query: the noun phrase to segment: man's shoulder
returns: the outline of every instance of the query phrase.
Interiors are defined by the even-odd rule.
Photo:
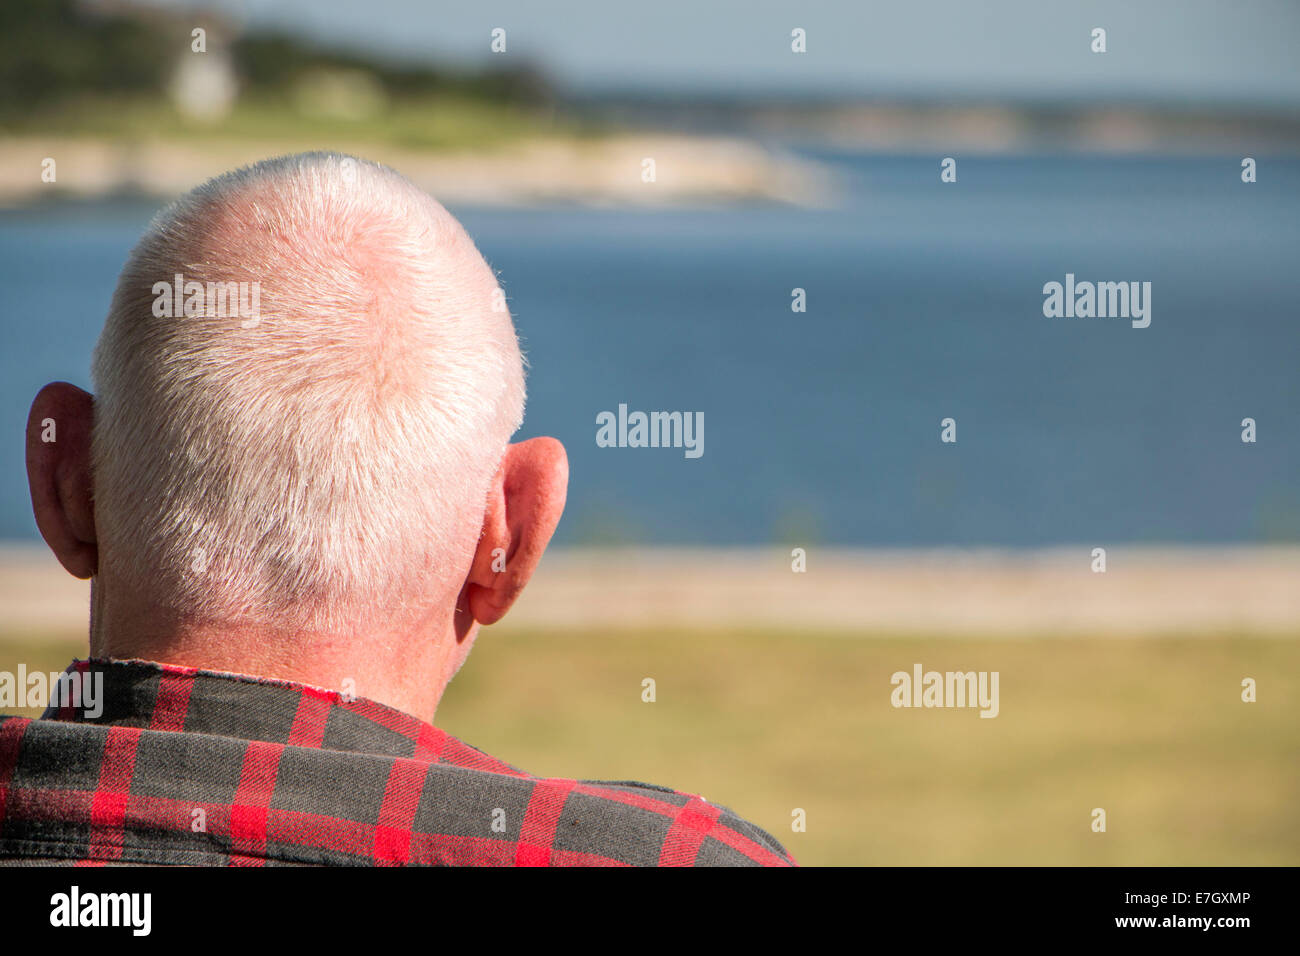
[[[789,866],[796,865],[780,842],[764,830],[725,807],[693,794],[638,781],[583,780],[574,782],[579,810],[588,805],[587,801],[597,800],[623,808],[622,816],[638,820],[648,842],[647,849],[658,852],[658,859],[639,861],[646,865],[708,866],[713,865]]]
[[[267,744],[203,734],[0,717],[0,790],[9,792],[8,811],[0,821],[0,856],[33,855],[52,842],[58,855],[126,862],[227,862],[242,857],[320,864],[581,865],[790,865],[794,863],[774,837],[728,810],[696,796],[640,782],[579,780],[504,773],[448,762]],[[91,807],[110,803],[117,809],[110,828],[89,826]]]

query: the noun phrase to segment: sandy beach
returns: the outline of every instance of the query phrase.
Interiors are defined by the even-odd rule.
[[[685,627],[711,629],[758,627],[978,636],[1185,636],[1211,632],[1285,636],[1300,635],[1300,547],[1256,547],[1188,549],[1110,548],[1106,573],[1092,573],[1090,548],[1034,551],[873,551],[809,550],[806,573],[793,572],[788,550],[572,549],[551,552],[508,619],[509,626],[535,629]],[[88,584],[70,577],[40,545],[7,545],[0,549],[0,626],[6,630],[67,636],[85,630],[88,611]]]
[[[827,173],[814,163],[769,151],[744,140],[726,137],[638,134],[589,139],[537,138],[489,150],[434,151],[370,142],[330,142],[329,148],[384,163],[399,170],[438,199],[448,204],[515,205],[544,202],[644,206],[717,201],[770,201],[812,206],[826,201]],[[320,148],[321,143],[300,141],[186,140],[133,141],[53,136],[18,136],[0,142],[0,204],[31,202],[46,197],[89,199],[124,194],[166,199],[180,194],[211,177],[272,156]],[[42,182],[42,162],[47,157],[55,160],[56,182]],[[643,177],[647,158],[654,161],[652,182]]]

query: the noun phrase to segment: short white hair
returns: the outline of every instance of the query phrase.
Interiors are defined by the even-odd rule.
[[[349,633],[407,623],[452,599],[474,552],[489,487],[524,410],[524,367],[515,331],[496,277],[459,223],[436,201],[392,169],[340,154],[312,153],[272,159],[219,177],[185,195],[157,215],[124,266],[91,366],[96,397],[93,436],[94,491],[101,566],[178,619],[205,625],[253,624],[281,631]],[[177,276],[202,283],[259,282],[259,315],[158,314],[156,283],[173,283]]]

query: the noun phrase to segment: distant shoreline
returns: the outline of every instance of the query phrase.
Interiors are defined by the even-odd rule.
[[[793,572],[789,548],[724,550],[679,548],[557,549],[547,554],[534,580],[506,621],[511,628],[616,630],[678,627],[695,629],[772,628],[861,632],[865,634],[1030,637],[1192,636],[1211,633],[1292,638],[1300,635],[1300,546],[1155,548],[1115,546],[1109,550],[1107,572],[1092,573],[1089,547],[1012,550],[848,550],[809,548],[805,573]],[[52,636],[84,633],[88,616],[88,584],[70,577],[40,544],[0,543],[0,630]]]
[[[381,162],[398,170],[443,202],[482,205],[525,205],[556,201],[594,205],[660,206],[684,203],[758,201],[815,207],[827,201],[831,186],[828,172],[817,163],[770,151],[743,138],[643,134],[591,138],[533,138],[488,149],[435,151],[377,143],[217,140],[164,140],[133,142],[70,136],[13,136],[0,143],[0,205],[31,203],[45,196],[85,199],[124,196],[171,199],[215,175],[273,156],[325,147]],[[55,160],[55,182],[42,182],[42,163],[47,157]],[[653,178],[647,182],[646,160],[653,160]]]

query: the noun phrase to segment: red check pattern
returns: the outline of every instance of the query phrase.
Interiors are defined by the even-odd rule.
[[[415,718],[381,704],[299,684],[134,661],[77,661],[68,670],[103,684],[99,698],[48,710],[40,720],[0,716],[0,864],[31,861],[101,864],[622,866],[795,865],[782,846],[764,831],[700,797],[639,783],[535,778]]]

